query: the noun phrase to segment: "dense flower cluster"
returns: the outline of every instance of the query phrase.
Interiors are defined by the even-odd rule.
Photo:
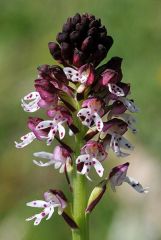
[[[45,110],[46,115],[45,120],[38,117],[29,117],[27,124],[30,132],[21,137],[21,142],[15,142],[17,148],[22,148],[26,146],[36,139],[41,141],[45,141],[47,145],[51,145],[54,138],[59,144],[54,148],[53,153],[43,152],[34,153],[34,156],[46,160],[46,162],[42,161],[33,160],[34,164],[43,167],[52,165],[67,177],[68,183],[71,183],[67,172],[76,170],[78,174],[84,175],[90,180],[89,173],[92,167],[101,178],[104,174],[103,162],[108,158],[110,148],[115,153],[117,157],[127,157],[134,148],[124,135],[129,129],[136,134],[135,119],[131,114],[139,111],[133,100],[129,98],[130,92],[130,84],[122,81],[123,76],[121,68],[122,59],[118,57],[111,58],[108,62],[103,65],[98,67],[99,63],[105,58],[113,42],[112,38],[108,35],[105,27],[101,25],[101,20],[89,14],[76,14],[73,18],[68,18],[67,22],[63,25],[62,32],[58,33],[57,38],[58,43],[52,42],[49,43],[49,50],[54,59],[63,65],[63,67],[55,65],[51,66],[45,65],[38,67],[38,76],[35,81],[34,86],[34,90],[21,99],[21,104],[24,111],[31,113],[41,109]],[[63,215],[68,205],[68,201],[63,193],[57,190],[51,190],[44,195],[45,201],[38,200],[27,203],[28,206],[34,207],[43,208],[42,212],[27,219],[27,221],[35,219],[34,225],[38,225],[44,217],[50,218],[57,206],[58,213]],[[91,211],[105,191],[105,185],[109,182],[114,192],[116,186],[120,186],[123,182],[127,182],[137,191],[141,193],[148,192],[134,179],[126,176],[129,163],[125,163],[112,169],[109,175],[103,182],[103,193],[100,186],[97,198],[91,200],[87,207],[87,212]],[[75,157],[75,139],[81,136],[80,154]],[[77,226],[69,215],[63,219]]]

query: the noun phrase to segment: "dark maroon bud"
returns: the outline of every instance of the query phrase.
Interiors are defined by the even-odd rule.
[[[81,67],[79,66],[83,65],[83,61],[82,63],[83,57],[83,53],[77,49],[75,49],[73,57],[73,65],[77,67]]]
[[[73,17],[72,22],[75,26],[78,22],[82,21],[81,20],[81,17],[79,13],[78,13]]]
[[[95,20],[95,16],[91,14],[86,14],[86,18],[87,16],[90,21],[91,21]]]
[[[85,25],[81,23],[77,23],[75,29],[80,32],[83,32],[85,29]]]
[[[63,26],[62,31],[65,32],[69,32],[73,30],[73,26],[70,18]]]
[[[61,82],[68,83],[68,79],[67,79],[65,74],[63,70],[60,66],[54,65],[55,66],[51,66],[51,70],[52,74],[53,77]]]
[[[79,67],[87,63],[95,64],[93,65],[96,66],[106,57],[108,51],[112,45],[113,41],[111,37],[107,36],[107,31],[105,27],[101,25],[101,20],[94,17],[96,16],[86,13],[81,15],[78,13],[72,17],[68,18],[66,23],[63,25],[62,32],[58,33],[57,38],[58,44],[59,42],[62,48],[60,52],[59,46],[55,51],[55,45],[51,55],[60,63],[66,66],[74,65],[75,67]],[[63,42],[66,45],[62,45]],[[67,45],[67,43],[72,45]]]
[[[100,35],[100,39],[102,43],[106,41],[107,36],[106,32],[101,32]]]
[[[85,16],[83,15],[81,19],[81,23],[85,25],[83,26],[87,26],[89,22],[89,19]]]
[[[72,55],[72,49],[70,44],[65,42],[64,41],[61,45],[61,53],[63,58],[66,59],[70,60]]]
[[[89,28],[96,27],[96,28],[100,26],[101,24],[100,18],[99,20],[94,20],[90,22],[89,27]]]
[[[107,35],[107,30],[105,26],[101,26],[103,27],[99,27],[99,32],[102,33],[106,33]]]
[[[78,40],[80,36],[80,32],[78,31],[73,31],[70,35],[70,40],[73,41],[77,41]]]
[[[93,55],[93,60],[96,67],[106,56],[107,54],[107,51],[105,47],[101,44],[99,44],[96,51]]]
[[[48,44],[49,50],[51,54],[52,55],[53,55],[57,52],[60,52],[61,51],[59,45],[57,43],[53,42],[49,42]]]
[[[87,37],[83,42],[81,48],[82,51],[88,50],[88,49],[92,48],[93,40],[91,36]]]
[[[98,68],[97,68],[96,72],[97,74],[101,74],[103,72],[107,69],[111,69],[116,71],[120,76],[120,80],[122,78],[122,74],[121,69],[122,58],[118,57],[114,57],[110,59],[107,63],[103,65]]]
[[[56,39],[59,43],[65,42],[69,40],[69,36],[68,33],[64,32],[62,33],[58,33]]]
[[[39,73],[40,74],[47,73],[49,69],[49,65],[45,64],[44,65],[38,66],[37,69]]]
[[[106,68],[107,68],[111,69],[116,70],[121,68],[122,61],[123,59],[119,57],[113,57],[109,60],[111,61],[108,61],[107,65],[106,63]]]
[[[71,30],[71,26],[67,23],[65,23],[62,28],[62,32],[69,32]]]
[[[103,38],[103,43],[107,50],[108,51],[111,47],[113,44],[113,40],[111,36],[107,36],[104,40]]]
[[[53,42],[51,42],[48,44],[49,50],[54,59],[59,61],[60,59],[61,61],[61,50],[58,44]]]
[[[98,34],[97,28],[94,27],[90,29],[89,30],[87,34],[88,36],[92,36],[93,37]]]

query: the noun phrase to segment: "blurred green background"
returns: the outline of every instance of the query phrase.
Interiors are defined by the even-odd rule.
[[[0,240],[36,240],[71,239],[70,229],[56,213],[50,221],[44,221],[38,227],[34,227],[32,223],[27,223],[23,220],[37,211],[34,209],[26,208],[25,203],[34,199],[41,199],[43,192],[51,188],[63,188],[67,192],[64,178],[51,168],[42,169],[32,164],[32,152],[47,149],[45,145],[37,141],[23,149],[17,150],[14,146],[14,140],[19,140],[20,136],[27,132],[26,122],[28,114],[23,112],[20,106],[20,98],[33,89],[33,81],[37,75],[36,66],[46,63],[50,65],[54,63],[47,46],[48,42],[54,40],[57,33],[68,16],[73,15],[77,12],[90,12],[100,18],[114,39],[114,44],[108,56],[120,56],[124,59],[123,64],[124,80],[132,84],[132,94],[141,110],[137,117],[138,132],[137,136],[131,137],[136,146],[134,153],[128,159],[131,163],[129,174],[141,181],[145,186],[149,185],[152,191],[146,196],[140,195],[125,185],[121,186],[115,194],[109,191],[95,211],[91,214],[91,240],[101,239],[120,240],[161,240],[161,219],[160,206],[161,194],[160,185],[161,177],[160,173],[161,135],[161,0],[143,0],[139,1],[129,0],[87,0],[44,0],[34,1],[16,0],[4,1],[0,0],[0,101],[1,105],[0,114],[0,151],[1,155],[0,162]],[[110,159],[107,165],[107,172],[110,165],[115,165],[126,160]],[[53,150],[48,147],[47,151]]]

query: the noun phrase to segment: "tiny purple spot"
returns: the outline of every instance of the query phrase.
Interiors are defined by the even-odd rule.
[[[43,212],[40,214],[44,217],[46,214]]]

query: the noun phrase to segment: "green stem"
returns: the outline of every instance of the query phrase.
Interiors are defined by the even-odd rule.
[[[73,184],[74,186],[74,196],[73,209],[74,217],[79,227],[79,229],[73,231],[73,240],[87,240],[89,239],[88,228],[89,228],[88,224],[88,220],[85,215],[85,211],[87,204],[87,181],[85,177],[85,176],[76,174]]]
[[[73,230],[72,233],[72,239],[75,240],[89,240],[89,223],[88,219],[85,214],[85,210],[87,206],[87,180],[85,176],[77,173],[77,168],[75,162],[76,158],[80,155],[80,150],[81,148],[84,144],[84,140],[83,140],[86,130],[82,124],[77,117],[74,117],[76,125],[79,129],[79,133],[75,136],[75,150],[73,155],[74,163],[73,185],[73,215],[75,220],[78,225],[79,229]],[[77,108],[78,112],[80,108],[80,105],[78,101],[77,102]]]

